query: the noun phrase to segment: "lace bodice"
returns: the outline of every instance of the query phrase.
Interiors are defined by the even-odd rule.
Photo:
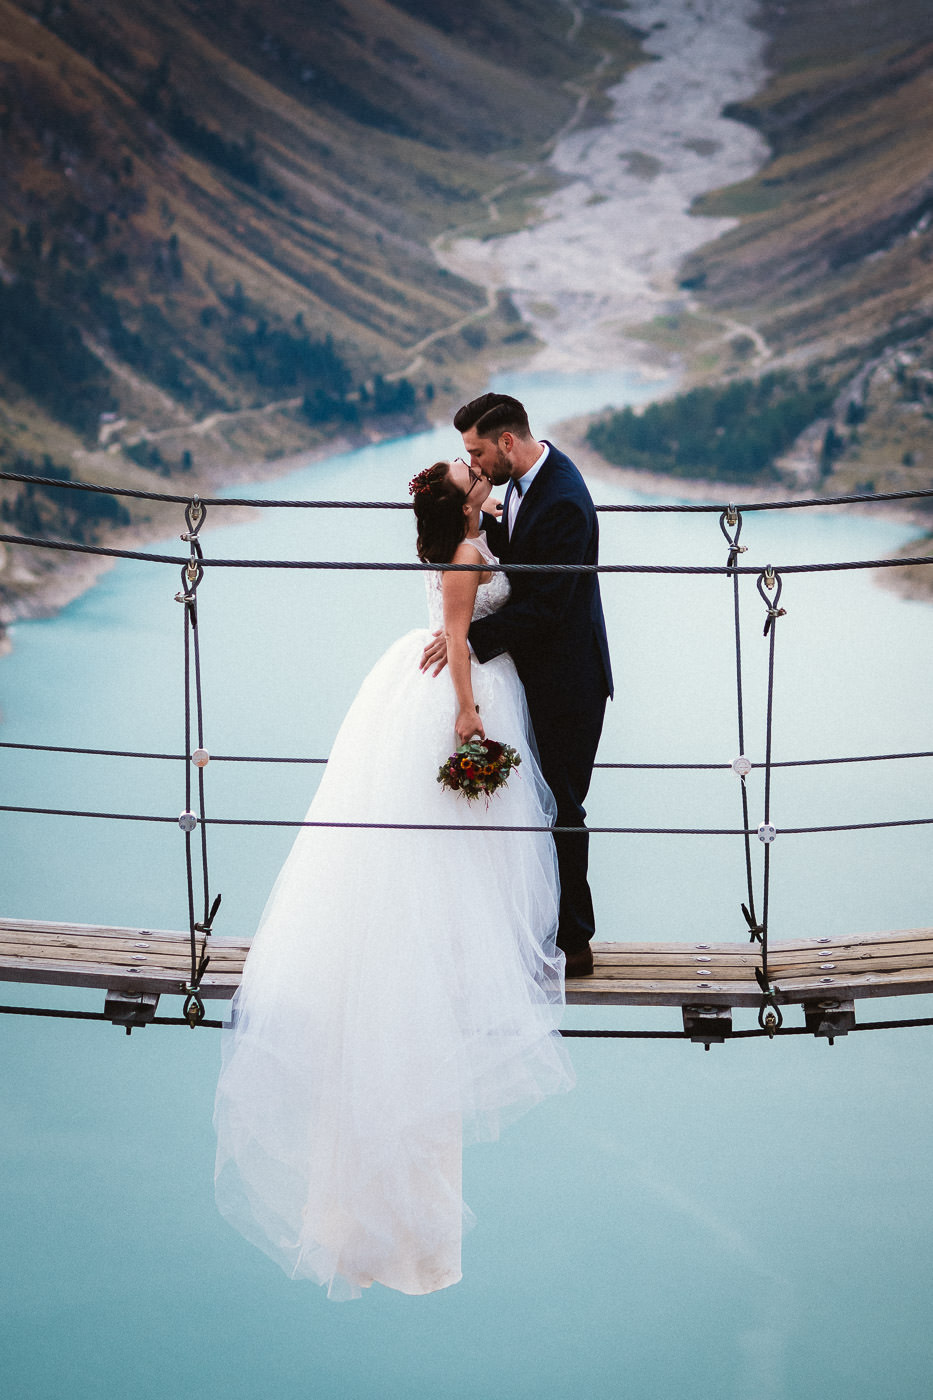
[[[472,615],[473,620],[486,616],[502,607],[508,600],[511,590],[507,577],[503,572],[494,573],[488,584],[479,583]],[[425,572],[430,628],[434,630],[443,628],[442,582],[443,575],[441,571]],[[485,532],[481,532],[469,541],[491,565],[498,562],[486,541]]]

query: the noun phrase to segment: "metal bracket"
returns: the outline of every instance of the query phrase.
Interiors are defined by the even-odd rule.
[[[816,1036],[826,1038],[831,1046],[836,1036],[843,1036],[856,1027],[856,1016],[854,1000],[808,1002],[803,1004],[806,1029]]]
[[[128,1036],[134,1027],[141,1027],[151,1022],[155,1015],[159,1001],[159,993],[134,993],[121,990],[107,990],[105,998],[104,1013],[116,1026],[125,1026]]]
[[[704,1005],[683,1005],[682,1010],[684,1030],[693,1043],[703,1044],[707,1051],[711,1043],[722,1044],[732,1032],[732,1011],[730,1007],[724,1007]]]

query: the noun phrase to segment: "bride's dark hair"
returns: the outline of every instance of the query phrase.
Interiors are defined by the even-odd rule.
[[[417,525],[417,539],[416,546],[419,559],[426,563],[449,563],[459,544],[466,535],[467,519],[462,510],[466,495],[449,476],[449,462],[439,461],[415,476],[409,484]]]

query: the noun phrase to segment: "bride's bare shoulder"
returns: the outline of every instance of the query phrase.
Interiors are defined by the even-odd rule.
[[[467,537],[460,542],[451,560],[452,563],[467,564],[488,563],[480,551]]]

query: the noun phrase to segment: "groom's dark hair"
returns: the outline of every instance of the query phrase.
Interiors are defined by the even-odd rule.
[[[512,396],[489,392],[462,406],[454,415],[453,424],[456,430],[462,433],[473,427],[482,438],[497,439],[502,433],[507,431],[522,439],[530,436],[530,427],[527,412],[523,404]]]

